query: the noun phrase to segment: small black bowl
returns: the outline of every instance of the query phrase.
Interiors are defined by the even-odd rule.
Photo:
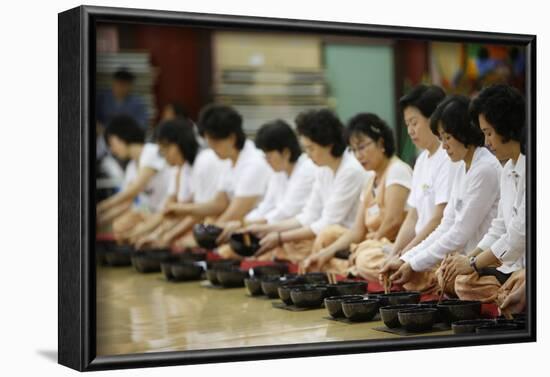
[[[478,327],[495,324],[495,321],[490,319],[480,319],[476,320],[466,320],[453,322],[451,326],[454,333],[455,334],[475,333],[475,332]]]
[[[419,303],[421,295],[420,292],[411,292],[406,291],[402,292],[392,292],[385,294],[380,294],[377,298],[381,300],[383,306],[388,306],[408,304],[415,304]]]
[[[244,279],[249,276],[248,271],[244,271],[236,267],[232,268],[222,268],[216,269],[217,273],[216,274],[218,282],[224,287],[230,288],[235,287],[244,287]]]
[[[131,257],[135,251],[134,247],[127,245],[115,245],[108,251],[104,254],[105,262],[108,266],[117,267],[130,266],[132,262],[131,261]]]
[[[217,275],[217,271],[218,270],[210,268],[212,269],[207,269],[205,275],[207,280],[213,285],[219,285],[220,283],[218,280]]]
[[[263,293],[261,285],[261,281],[260,278],[256,277],[249,277],[244,279],[244,283],[248,294],[251,296],[255,296],[262,295]]]
[[[483,334],[503,332],[521,330],[519,326],[517,324],[511,323],[493,323],[495,324],[491,324],[478,327],[475,329],[476,334]]]
[[[277,290],[278,290],[279,298],[287,305],[293,305],[293,303],[290,294],[291,290],[296,288],[300,288],[311,287],[310,285],[301,284],[301,282],[293,281],[289,281],[291,282],[285,282],[280,284]]]
[[[357,295],[362,295],[366,294],[368,282],[364,281],[342,281],[335,284],[329,284],[327,287],[329,292],[328,292],[330,296]]]
[[[438,309],[430,308],[423,308],[421,307],[412,309],[402,310],[398,312],[398,318],[399,322],[407,331],[416,332],[420,332],[430,330],[435,322],[435,315]]]
[[[296,307],[307,308],[320,307],[323,303],[324,298],[327,296],[327,289],[322,287],[296,287],[290,291],[290,296],[293,303]]]
[[[334,318],[344,318],[345,316],[342,309],[342,302],[346,300],[359,299],[364,299],[365,297],[361,295],[343,295],[339,296],[334,296],[328,297],[324,299],[324,303],[330,316]]]
[[[481,301],[446,300],[441,303],[437,307],[443,321],[449,324],[459,321],[466,320],[470,320],[479,319],[481,315]]]
[[[260,239],[253,235],[254,234],[248,233],[250,241],[250,245],[247,246],[244,241],[244,233],[235,233],[230,236],[229,244],[232,250],[237,254],[244,257],[249,257],[255,254],[260,247],[259,243]]]
[[[398,317],[398,312],[402,310],[411,309],[417,308],[418,306],[414,304],[401,304],[403,305],[384,306],[379,309],[381,319],[388,328],[396,328],[401,326]]]
[[[266,276],[261,279],[261,287],[263,294],[270,298],[279,298],[278,287],[283,284],[287,281],[282,279],[282,278],[278,276]]]
[[[520,329],[525,329],[526,327],[526,321],[523,319],[507,319],[503,317],[499,317],[494,321],[498,324],[513,324],[517,326],[519,330]]]
[[[201,277],[204,270],[200,265],[197,265],[193,262],[183,260],[179,262],[173,262],[171,265],[171,272],[174,280],[179,281],[186,281],[199,280]]]
[[[172,275],[171,266],[172,262],[170,261],[163,261],[165,262],[161,262],[161,271],[167,281],[172,281],[174,280],[174,276]]]
[[[344,300],[342,303],[342,310],[346,318],[350,320],[350,321],[359,322],[369,321],[372,320],[378,311],[380,306],[380,300],[374,299],[368,299],[364,298],[362,299],[358,299]]]
[[[161,272],[161,262],[168,260],[169,258],[173,256],[170,250],[152,250],[148,251],[137,251],[132,255],[131,260],[132,264],[137,271],[142,273]]]
[[[197,244],[203,248],[208,249],[213,249],[217,247],[216,241],[220,234],[222,233],[223,229],[214,225],[196,224],[193,228],[193,235]]]
[[[328,283],[328,278],[326,273],[318,272],[310,272],[312,273],[307,273],[303,275],[302,275],[305,280],[305,282],[309,284],[322,283]]]
[[[270,265],[258,266],[251,268],[253,276],[257,277],[272,276],[280,276],[288,273],[288,265],[281,263],[277,263]]]
[[[234,268],[240,265],[241,261],[234,259],[224,259],[220,260],[211,261],[207,262],[207,269],[205,275],[207,280],[213,285],[220,285],[217,276],[217,270],[222,269],[229,269]]]
[[[435,323],[439,323],[443,321],[438,305],[440,304],[440,300],[429,300],[427,301],[423,301],[419,302],[418,306],[420,307],[433,308],[437,309],[437,312],[435,316]],[[449,302],[453,300],[444,300],[446,301],[441,301],[441,303],[445,302]]]

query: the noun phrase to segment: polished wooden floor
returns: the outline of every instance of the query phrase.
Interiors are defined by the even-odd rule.
[[[226,289],[215,289],[202,287],[199,282],[174,283],[166,282],[160,273],[140,274],[130,267],[118,268],[98,267],[97,284],[97,355],[108,355],[168,351],[174,351],[322,342],[388,338],[398,338],[397,335],[376,331],[371,328],[384,325],[380,322],[348,324],[325,319],[328,314],[325,309],[296,312],[272,308],[272,303],[281,301],[247,297],[244,288]],[[451,332],[440,332],[436,335],[446,335]]]

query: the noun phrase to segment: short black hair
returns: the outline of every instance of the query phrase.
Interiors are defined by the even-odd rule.
[[[255,141],[256,146],[265,152],[276,151],[283,152],[286,147],[290,152],[290,162],[296,162],[302,152],[296,135],[288,123],[280,119],[276,119],[263,125],[256,134]]]
[[[470,121],[469,112],[468,112],[470,100],[466,97],[461,95],[450,95],[445,100],[440,103],[430,118],[430,125],[432,132],[439,137],[438,127],[440,123],[444,131],[450,134],[457,140],[467,147],[471,145],[476,146],[484,146],[484,136],[479,127]]]
[[[386,122],[377,115],[372,113],[359,113],[352,117],[348,122],[346,129],[346,133],[348,144],[350,139],[353,135],[362,134],[367,136],[375,142],[383,139],[384,153],[387,157],[393,156],[395,152],[395,143],[392,129],[388,126]]]
[[[438,86],[432,85],[429,86],[422,84],[415,87],[410,91],[399,99],[399,104],[402,112],[409,106],[417,108],[425,118],[430,118],[437,106],[445,97],[445,93],[443,89]]]
[[[111,119],[106,128],[105,133],[105,138],[108,143],[109,136],[116,136],[128,144],[134,143],[141,144],[145,143],[145,133],[136,120],[132,117],[128,115],[116,115]]]
[[[167,104],[167,105],[171,107],[173,110],[176,117],[177,118],[188,118],[188,113],[185,107],[181,102],[176,101],[172,101]]]
[[[471,101],[469,110],[471,121],[479,128],[479,115],[483,114],[488,123],[495,129],[496,133],[502,137],[504,143],[512,140],[519,141],[522,145],[524,141],[525,125],[525,101],[523,96],[517,89],[505,84],[495,84],[485,88]]]
[[[301,113],[296,117],[295,122],[297,126],[297,133],[308,138],[317,144],[324,146],[332,145],[331,152],[332,156],[337,157],[342,156],[346,148],[344,136],[344,127],[342,123],[333,111],[326,109],[308,110]]]
[[[201,136],[205,134],[214,139],[225,139],[234,134],[236,138],[236,143],[235,147],[239,150],[243,148],[246,140],[246,136],[242,127],[242,117],[236,110],[229,106],[218,104],[210,104],[202,108],[199,115],[198,125]]]
[[[188,120],[179,118],[179,119],[165,121],[160,124],[156,132],[156,139],[158,143],[172,143],[177,145],[185,160],[192,165],[194,162],[199,150],[199,145],[195,137],[192,126]]]
[[[131,83],[135,80],[135,76],[129,69],[125,67],[121,67],[116,71],[114,72],[113,77],[114,80],[126,82]]]

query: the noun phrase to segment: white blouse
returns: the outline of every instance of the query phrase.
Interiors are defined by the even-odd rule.
[[[453,185],[453,179],[456,168],[459,164],[451,161],[446,152],[441,145],[431,157],[426,149],[418,157],[415,164],[412,177],[412,188],[407,203],[411,207],[416,209],[418,218],[415,227],[415,234],[420,233],[432,218],[437,205],[448,203]]]
[[[493,254],[504,264],[497,269],[504,273],[510,273],[525,267],[525,252],[526,248],[525,229],[526,216],[525,209],[525,156],[521,153],[516,163],[510,160],[504,166],[501,177],[500,190],[500,198],[497,217],[492,221],[490,229],[478,245],[479,249],[486,250],[490,248]]]
[[[218,184],[217,191],[226,193],[230,200],[236,197],[245,197],[258,196],[263,197],[266,191],[268,182],[273,171],[265,159],[263,152],[255,147],[254,143],[250,140],[246,140],[242,150],[239,153],[237,160],[234,165],[229,165],[221,174]]]
[[[490,151],[483,147],[477,147],[474,153],[470,169],[466,171],[465,163],[461,161],[453,179],[453,187],[449,201],[444,212],[442,222],[425,240],[404,254],[401,258],[404,262],[408,262],[414,271],[425,271],[431,269],[449,253],[456,252],[465,253],[473,249],[487,231],[491,222],[497,213],[499,197],[499,185],[502,168],[499,162]]]
[[[251,221],[262,219],[266,219],[268,223],[273,223],[291,218],[297,215],[304,206],[310,194],[313,184],[317,167],[306,155],[301,155],[295,163],[293,170],[289,178],[286,172],[279,172],[272,174],[265,196],[261,203],[252,211],[246,216],[246,220]]]
[[[359,197],[368,174],[351,153],[347,151],[343,154],[342,160],[335,174],[329,167],[318,167],[310,196],[303,210],[296,218],[302,226],[308,226],[315,234],[319,234],[326,226],[338,224],[350,228],[354,221],[358,206],[359,201]]]
[[[145,143],[137,163],[133,160],[128,163],[126,167],[123,188],[125,188],[136,179],[140,168],[147,167],[156,171],[156,173],[148,183],[143,191],[138,196],[135,205],[140,208],[153,212],[157,212],[161,210],[164,204],[167,194],[171,171],[164,158],[160,155],[158,145],[153,143]]]
[[[186,162],[181,168],[171,168],[171,176],[168,188],[168,196],[175,195],[178,202],[185,202],[192,201],[196,203],[203,203],[213,200],[217,192],[218,180],[223,171],[229,167],[229,160],[220,160],[212,149],[206,149],[199,152],[196,157],[193,166]],[[178,170],[180,171],[179,176],[179,182],[176,186],[176,178],[178,174]]]

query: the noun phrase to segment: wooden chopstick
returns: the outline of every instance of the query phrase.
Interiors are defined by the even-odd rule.
[[[447,282],[448,281],[443,280],[443,284],[438,300],[438,304],[440,304],[442,302],[445,290],[445,289]]]
[[[249,233],[244,233],[243,236],[244,243],[248,248],[251,244],[251,241]]]
[[[383,279],[384,287],[384,293],[386,294],[390,293],[391,289],[391,282],[389,280],[387,275],[384,275]]]

